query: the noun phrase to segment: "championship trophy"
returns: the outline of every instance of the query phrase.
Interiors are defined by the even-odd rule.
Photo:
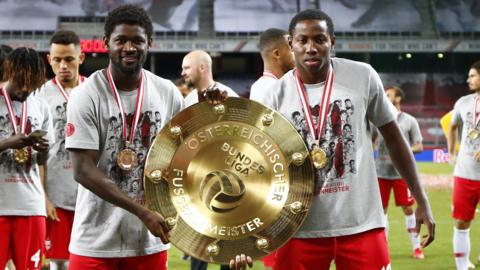
[[[296,233],[307,215],[312,199],[314,184],[314,169],[308,150],[298,132],[281,114],[254,101],[240,98],[228,98],[225,102],[214,106],[204,102],[189,107],[175,116],[158,134],[148,153],[144,173],[144,183],[147,205],[162,215],[170,229],[170,242],[184,252],[206,262],[226,264],[237,254],[245,254],[257,259],[265,256],[277,249]]]

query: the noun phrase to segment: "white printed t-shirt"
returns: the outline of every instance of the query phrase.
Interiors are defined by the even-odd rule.
[[[373,157],[370,121],[377,126],[382,126],[394,120],[395,114],[395,109],[385,95],[383,86],[377,73],[370,65],[340,58],[332,58],[335,76],[326,124],[319,146],[326,152],[329,161],[327,167],[316,171],[314,198],[306,220],[295,237],[302,238],[332,237],[356,234],[376,228],[385,227],[385,222]],[[313,148],[314,141],[306,124],[304,114],[296,87],[293,71],[289,71],[270,89],[264,92],[263,96],[256,98],[257,101],[278,111],[288,119],[295,127],[306,143],[309,149]],[[305,85],[308,101],[316,126],[324,87],[324,82],[312,85]]]
[[[377,143],[378,141],[378,156],[375,162],[378,177],[384,179],[391,179],[393,180],[402,178],[394,166],[387,148],[383,138],[376,128],[374,131],[378,134]],[[400,112],[397,117],[397,122],[402,134],[407,141],[410,146],[417,144],[422,142],[422,137],[419,125],[417,121],[413,116],[409,114],[404,112]]]
[[[144,70],[145,77],[144,81],[145,93],[142,111],[136,130],[132,147],[137,154],[139,165],[137,169],[129,172],[121,171],[116,162],[117,155],[124,147],[123,142],[121,113],[107,80],[105,70],[95,72],[83,83],[74,90],[71,96],[67,112],[66,149],[81,149],[98,150],[100,155],[98,166],[109,178],[113,180],[120,190],[139,203],[144,204],[145,200],[143,184],[143,170],[148,149],[156,135],[165,124],[178,112],[184,108],[183,98],[178,90],[172,82],[159,77],[148,71]],[[138,217],[123,209],[115,206],[102,199],[79,184],[74,222],[69,251],[77,255],[95,257],[128,257],[146,255],[156,253],[167,249],[169,245],[162,244],[161,240],[151,234]],[[117,85],[119,95],[124,105],[128,123],[132,121],[138,91],[121,91],[121,86]],[[128,124],[128,135],[131,130]]]
[[[37,161],[37,152],[29,146],[28,151],[30,158],[26,163],[20,164],[15,161],[12,149],[8,149],[0,153],[0,216],[46,216],[44,189],[40,181],[39,168]],[[31,95],[27,98],[27,120],[25,132],[27,134],[35,130],[44,130],[50,133],[46,137],[51,145],[54,141],[50,135],[53,129],[47,103]],[[15,135],[10,119],[6,103],[3,96],[0,91],[0,140],[4,140]],[[20,130],[20,120],[22,109],[22,102],[12,101],[17,123],[17,130]]]
[[[460,147],[454,170],[454,176],[455,176],[471,180],[480,181],[480,167],[478,162],[474,158],[475,152],[480,151],[480,137],[472,140],[467,136],[470,129],[474,127],[472,116],[474,98],[478,94],[474,93],[460,98],[455,104],[452,113],[451,124],[463,124]],[[476,110],[477,115],[480,114],[480,102],[479,100]],[[480,127],[476,127],[479,132],[480,132]]]
[[[262,98],[260,97],[264,94],[263,92],[267,91],[279,80],[270,76],[266,76],[264,75],[252,84],[250,91],[250,99],[252,100],[256,100]]]
[[[70,154],[65,148],[65,136],[67,101],[51,79],[34,93],[35,97],[42,99],[48,104],[53,121],[54,133],[52,134],[55,138],[55,143],[50,146],[49,158],[47,165],[47,174],[46,185],[48,196],[52,203],[57,207],[71,211],[75,210],[75,205],[78,185],[73,176],[73,169]],[[65,88],[66,94],[71,95],[73,88]]]

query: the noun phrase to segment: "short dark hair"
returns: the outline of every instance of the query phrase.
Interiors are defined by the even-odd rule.
[[[65,45],[74,44],[75,46],[79,46],[80,44],[80,39],[78,35],[74,32],[69,30],[57,30],[52,36],[49,44],[58,44]]]
[[[5,60],[9,53],[13,50],[10,46],[1,44],[3,45],[0,45],[0,82],[3,78],[3,64]]]
[[[478,60],[471,65],[471,69],[476,69],[479,74],[480,72],[480,60]]]
[[[396,86],[389,86],[385,88],[387,90],[385,91],[392,89],[395,91],[395,97],[401,97],[402,102],[405,98],[405,93],[400,87]]]
[[[298,13],[292,18],[290,23],[289,26],[289,33],[292,37],[295,28],[298,23],[298,22],[308,20],[315,20],[326,21],[327,23],[327,29],[328,33],[332,38],[334,35],[334,27],[333,22],[330,16],[324,12],[320,10],[316,9],[308,9]]]
[[[137,25],[145,29],[148,39],[151,39],[153,35],[153,25],[151,19],[147,13],[144,9],[133,5],[122,5],[108,13],[105,23],[104,29],[104,33],[106,38],[110,38],[110,36],[116,26],[122,24],[133,25]]]
[[[9,54],[4,62],[3,67],[4,68],[3,81],[10,80],[21,85],[31,91],[40,87],[45,81],[45,66],[40,54],[33,49],[24,47],[21,47],[14,50]]]
[[[275,28],[270,28],[266,30],[260,35],[259,45],[258,45],[261,52],[278,42],[284,40],[284,36],[288,34],[288,32],[284,30]]]

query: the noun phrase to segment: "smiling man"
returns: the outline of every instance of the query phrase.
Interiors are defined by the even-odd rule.
[[[75,181],[80,182],[70,248],[70,270],[90,269],[101,270],[131,269],[135,270],[166,269],[168,242],[168,229],[161,215],[146,208],[142,175],[145,161],[138,157],[145,156],[155,135],[156,120],[162,128],[177,112],[183,109],[183,98],[173,83],[157,76],[142,67],[146,60],[148,51],[152,43],[153,25],[145,10],[131,5],[124,5],[110,12],[106,18],[104,42],[109,51],[109,66],[92,74],[89,79],[73,91],[67,111],[66,148],[71,151]]]
[[[434,223],[429,204],[415,168],[413,156],[396,123],[394,108],[387,98],[378,74],[370,65],[331,56],[335,44],[334,27],[331,17],[319,10],[305,10],[294,16],[289,25],[290,38],[289,42],[294,55],[296,69],[288,72],[270,89],[266,90],[262,96],[256,96],[256,100],[278,111],[290,120],[305,140],[316,169],[315,194],[308,216],[297,234],[278,251],[274,269],[328,270],[333,260],[338,270],[349,269],[390,269],[390,261],[386,238],[384,232],[385,222],[371,146],[369,122],[378,126],[389,151],[395,153],[391,160],[407,183],[419,205],[416,212],[417,230],[422,222],[429,229],[422,246],[428,245],[434,239]],[[291,117],[298,114],[307,124],[301,125]]]
[[[39,90],[35,92],[35,96],[45,101],[48,105],[53,119],[54,129],[55,144],[51,147],[48,162],[48,174],[45,180],[46,206],[47,206],[46,257],[50,259],[50,270],[67,270],[69,254],[68,249],[73,222],[77,190],[77,184],[73,177],[73,170],[70,156],[66,152],[65,145],[66,107],[73,88],[79,85],[84,79],[79,73],[79,67],[83,62],[85,57],[80,48],[80,40],[76,33],[66,30],[59,30],[53,34],[50,40],[50,48],[47,58],[55,77],[44,84]]]

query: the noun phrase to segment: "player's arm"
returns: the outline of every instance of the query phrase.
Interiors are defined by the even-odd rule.
[[[60,220],[57,214],[55,205],[51,202],[48,196],[48,190],[46,185],[47,169],[45,165],[40,165],[39,168],[40,179],[45,195],[45,201],[46,207],[47,217],[55,221],[60,221]]]
[[[74,179],[80,184],[101,198],[134,214],[143,222],[153,235],[160,237],[163,243],[168,243],[168,233],[169,229],[165,223],[163,217],[159,214],[134,201],[121,191],[112,179],[110,179],[96,166],[99,159],[99,150],[89,150],[70,148],[72,156],[74,173]]]
[[[448,131],[447,140],[448,148],[448,152],[452,163],[455,163],[457,153],[456,152],[456,146],[458,133],[459,125],[458,123],[450,123]]]
[[[419,180],[419,176],[415,164],[413,154],[407,142],[395,121],[391,121],[385,125],[380,127],[379,128],[390,154],[391,160],[403,179],[405,179],[411,191],[417,202],[416,216],[417,222],[416,230],[420,233],[420,226],[422,223],[426,226],[428,231],[422,242],[422,246],[425,247],[429,245],[434,239],[435,235],[435,224],[430,206],[425,192]]]
[[[18,134],[13,136],[12,136],[3,140],[0,140],[0,152],[2,152],[9,149],[20,149],[29,146],[33,145],[33,141],[24,134]]]

